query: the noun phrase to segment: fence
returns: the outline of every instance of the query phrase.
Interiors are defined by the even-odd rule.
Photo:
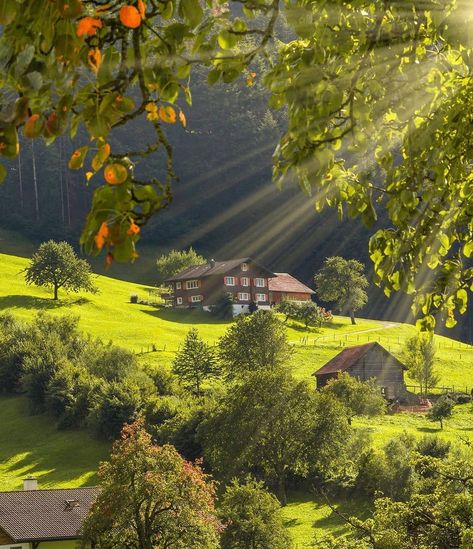
[[[429,393],[434,394],[443,393],[441,394],[450,393],[465,393],[469,395],[471,394],[472,388],[468,386],[457,386],[453,385],[450,387],[445,387],[441,386],[429,387]],[[406,385],[406,388],[411,392],[416,393],[420,393],[423,391],[419,385]]]

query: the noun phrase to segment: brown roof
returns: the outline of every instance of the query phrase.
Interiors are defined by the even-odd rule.
[[[40,541],[70,539],[77,539],[82,523],[98,493],[98,488],[94,487],[66,489],[53,489],[5,492],[0,492],[0,528],[16,542]]]
[[[315,292],[310,288],[292,276],[288,273],[275,273],[276,277],[269,279],[268,286],[269,291],[283,292],[292,293],[305,293],[314,294]]]
[[[242,263],[252,263],[257,265],[267,272],[269,277],[274,277],[275,274],[254,261],[249,257],[234,259],[223,261],[216,261],[211,264],[211,262],[201,265],[192,266],[167,279],[166,282],[195,279],[203,278],[208,276],[217,275],[222,275],[231,270],[237,267]]]

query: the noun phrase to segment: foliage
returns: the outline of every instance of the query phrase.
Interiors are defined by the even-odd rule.
[[[221,539],[221,549],[245,549],[249,548],[260,549],[270,548],[274,549],[290,549],[293,545],[291,539],[283,526],[283,522],[280,512],[280,504],[274,496],[266,491],[262,482],[257,482],[250,477],[241,482],[235,479],[227,485],[219,505],[219,515],[226,526]]]
[[[289,300],[283,300],[277,307],[277,311],[285,315],[285,319],[284,322],[286,323],[288,319],[297,320],[303,322],[306,328],[309,326],[321,327],[324,323],[329,322],[333,319],[331,312],[327,311],[323,308],[310,301],[300,303]]]
[[[355,259],[347,260],[341,257],[329,257],[325,261],[323,266],[315,276],[316,293],[321,300],[331,302],[335,302],[335,306],[342,314],[349,313],[353,324],[355,324],[355,318],[354,313],[363,307],[367,302],[367,295],[365,291],[369,284],[364,272],[364,265]]]
[[[214,504],[215,497],[213,484],[198,466],[185,461],[171,445],[159,446],[153,445],[151,437],[144,429],[141,421],[124,427],[120,439],[114,444],[109,461],[102,463],[99,470],[100,492],[83,525],[82,532],[82,546],[87,547],[92,543],[96,548],[109,549],[124,546],[139,549],[151,549],[155,547],[192,547],[209,549],[218,546],[218,532],[220,525],[215,515]]]
[[[192,328],[187,335],[181,350],[177,353],[173,363],[172,371],[188,388],[194,391],[197,395],[201,395],[202,383],[210,379],[218,376],[220,371],[214,349],[200,338],[197,328]]]
[[[41,244],[38,250],[33,255],[29,265],[25,271],[25,279],[27,284],[33,284],[37,286],[44,286],[53,288],[54,294],[54,299],[58,300],[58,289],[63,288],[67,291],[77,292],[83,291],[95,293],[97,289],[91,278],[90,265],[84,260],[79,259],[76,255],[72,247],[66,242],[54,242],[52,240]]]
[[[285,315],[284,324],[290,319],[294,319],[297,317],[298,305],[295,301],[286,299],[284,299],[276,306],[276,310],[281,314]]]
[[[291,349],[288,343],[286,329],[273,312],[263,310],[259,310],[253,314],[247,317],[240,315],[234,324],[230,326],[225,334],[219,341],[219,355],[224,369],[229,378],[240,377],[248,373],[258,370],[266,370],[276,368],[287,363],[291,355]]]
[[[206,259],[198,254],[191,246],[188,250],[172,250],[166,254],[161,255],[156,261],[159,278],[158,277],[158,282],[162,283],[167,279],[192,266],[201,265],[206,263]]]
[[[386,401],[382,395],[375,379],[371,379],[366,381],[362,381],[346,373],[340,373],[337,378],[329,380],[323,390],[341,401],[345,406],[349,414],[349,420],[350,424],[353,417],[359,415],[374,416],[383,414],[386,410]]]
[[[443,421],[451,417],[452,415],[455,403],[448,395],[442,395],[434,404],[432,408],[428,411],[428,417],[433,421],[439,421],[441,429],[443,429]]]
[[[215,304],[211,306],[211,311],[214,316],[219,319],[224,320],[228,320],[233,318],[233,298],[232,294],[228,292],[225,292],[220,295]]]
[[[406,341],[406,346],[403,355],[403,362],[408,368],[410,377],[420,385],[421,391],[427,394],[428,390],[438,384],[440,379],[434,368],[436,351],[432,336],[429,334],[419,334]]]
[[[416,451],[420,454],[424,456],[429,456],[435,458],[446,458],[450,451],[451,447],[451,443],[448,441],[446,441],[437,436],[425,436],[417,441],[416,447]]]
[[[297,382],[282,367],[266,369],[257,369],[253,372],[248,372],[243,382],[233,385],[208,414],[198,430],[203,444],[205,457],[217,471],[226,476],[256,468],[262,472],[267,479],[276,481],[278,496],[282,504],[286,505],[286,482],[288,473],[306,476],[316,468],[324,472],[329,470],[337,460],[349,434],[346,414],[340,404],[326,395],[317,395],[303,382]]]

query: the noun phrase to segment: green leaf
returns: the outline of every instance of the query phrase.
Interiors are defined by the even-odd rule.
[[[229,50],[235,47],[238,42],[238,35],[236,35],[227,30],[222,30],[218,35],[218,42],[221,48],[225,50]]]
[[[464,257],[470,258],[473,252],[473,241],[469,241],[465,243],[463,247],[463,254],[466,256]]]
[[[181,0],[180,5],[182,15],[187,23],[193,28],[200,24],[203,18],[203,11],[198,0]]]
[[[3,183],[7,175],[7,170],[3,164],[0,164],[0,184]]]

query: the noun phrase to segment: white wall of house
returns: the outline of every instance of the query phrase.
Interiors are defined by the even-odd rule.
[[[11,543],[13,544],[1,545],[0,544],[0,549],[30,549],[31,545],[28,543]]]

